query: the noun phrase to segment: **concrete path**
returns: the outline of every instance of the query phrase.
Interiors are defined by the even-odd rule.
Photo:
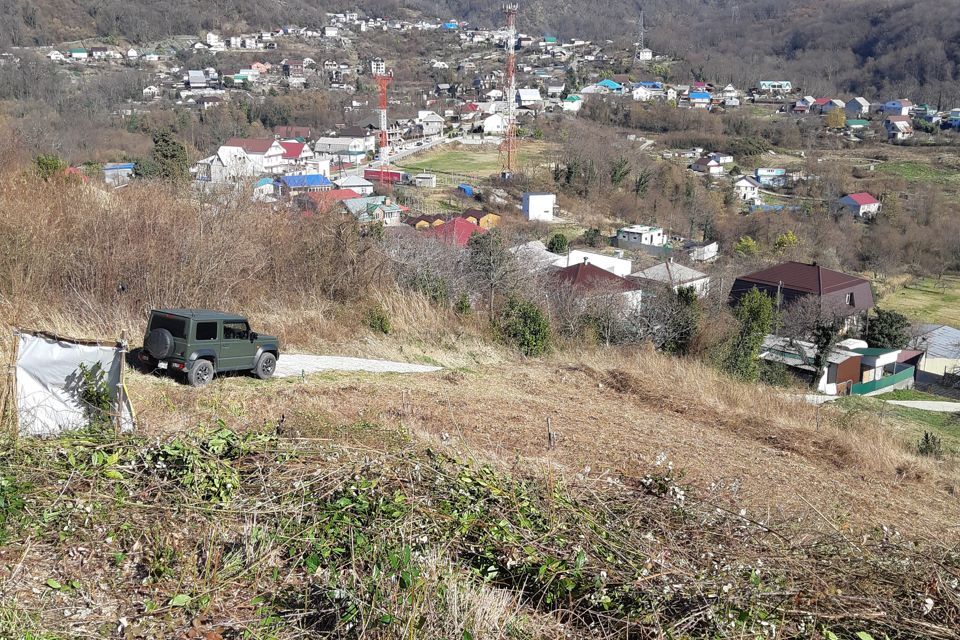
[[[291,377],[326,371],[355,372],[359,371],[377,373],[426,373],[438,371],[440,367],[389,361],[335,356],[324,356],[304,354],[284,354],[278,359],[275,377]]]
[[[935,412],[960,413],[960,402],[940,401],[911,401],[887,400],[889,404]]]

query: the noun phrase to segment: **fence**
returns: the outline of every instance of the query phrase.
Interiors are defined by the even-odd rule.
[[[889,388],[908,380],[912,380],[916,369],[912,366],[908,366],[900,371],[891,375],[872,381],[854,384],[851,389],[852,395],[865,395]]]

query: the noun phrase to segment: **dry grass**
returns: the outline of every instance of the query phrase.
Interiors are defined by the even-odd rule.
[[[913,448],[889,422],[882,427],[863,414],[847,414],[829,407],[819,410],[777,390],[731,381],[704,364],[647,351],[588,350],[555,355],[545,361],[522,361],[487,345],[484,358],[452,347],[437,360],[446,363],[466,362],[463,368],[423,376],[324,374],[300,380],[277,380],[266,387],[246,378],[224,379],[199,392],[169,380],[133,377],[133,396],[149,433],[167,433],[222,418],[232,425],[254,427],[284,415],[284,432],[290,435],[331,438],[377,448],[384,445],[369,433],[343,427],[363,420],[399,426],[428,444],[454,442],[479,456],[501,460],[519,468],[544,465],[589,475],[634,478],[661,453],[667,455],[706,496],[714,492],[726,507],[778,519],[798,518],[811,528],[869,530],[881,523],[934,540],[953,538],[960,474],[953,462],[935,463],[915,455]],[[556,449],[547,449],[546,419],[560,438]],[[393,346],[400,355],[410,355],[411,346]],[[387,347],[370,345],[381,354]]]

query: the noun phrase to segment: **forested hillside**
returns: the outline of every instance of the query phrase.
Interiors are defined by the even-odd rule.
[[[746,86],[763,77],[785,77],[814,94],[844,93],[878,97],[907,95],[946,106],[960,99],[960,26],[951,4],[930,0],[854,0],[829,4],[814,0],[649,0],[642,3],[637,0],[529,0],[522,2],[518,22],[522,31],[620,41],[629,47],[641,3],[651,30],[648,39],[655,50],[681,58],[684,62],[670,71],[678,79],[692,75]],[[276,26],[282,23],[321,24],[326,10],[354,8],[375,15],[394,17],[450,17],[490,26],[499,21],[498,4],[480,0],[359,0],[350,3],[342,0],[259,2],[252,0],[157,0],[7,0],[10,8],[0,15],[0,45],[50,44],[87,37],[108,37],[143,42],[174,34],[198,34],[208,29],[223,30]]]

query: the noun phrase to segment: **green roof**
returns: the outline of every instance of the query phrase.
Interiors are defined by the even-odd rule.
[[[582,99],[580,96],[571,94],[567,96],[564,100],[567,102],[574,102],[579,101]]]
[[[898,349],[874,348],[858,348],[851,350],[854,352],[864,356],[879,356],[888,354],[893,353],[900,350]]]
[[[86,53],[86,49],[82,48],[71,48],[68,53]]]
[[[848,127],[859,126],[863,126],[865,127],[870,125],[869,121],[864,119],[849,119],[845,122]]]
[[[549,43],[554,43],[558,42],[556,37],[549,36],[545,36],[544,38],[544,42]]]

